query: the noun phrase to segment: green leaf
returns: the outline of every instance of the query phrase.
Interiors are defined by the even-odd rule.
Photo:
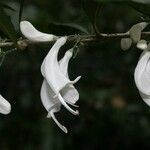
[[[141,32],[147,27],[148,23],[146,22],[143,22],[133,25],[131,29],[129,30],[130,36],[134,43],[136,43],[140,41],[141,37]]]
[[[122,4],[127,4],[133,8],[137,11],[138,11],[144,14],[145,15],[146,15],[150,16],[150,0],[94,0],[100,3],[122,3],[120,4],[124,3]]]
[[[143,14],[149,16],[150,16],[150,4],[145,5],[145,4],[131,3],[128,4],[137,11],[138,11]]]
[[[25,0],[20,0],[20,4],[19,15],[19,23],[21,21],[23,10],[23,8]]]
[[[10,6],[4,3],[0,2],[0,7],[2,8],[4,8],[14,11],[16,10],[14,9]]]
[[[49,28],[51,33],[57,35],[61,35],[59,36],[64,35],[77,34],[82,33],[86,33],[87,35],[88,31],[86,29],[79,25],[74,23],[51,23],[50,25],[49,23]]]
[[[0,30],[10,39],[15,42],[17,41],[16,32],[14,27],[11,21],[11,19],[5,12],[1,7],[0,10]]]

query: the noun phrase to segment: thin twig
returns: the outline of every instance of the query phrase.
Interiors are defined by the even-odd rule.
[[[68,37],[68,41],[71,42],[75,42],[79,39],[78,38],[82,39],[79,41],[83,42],[87,42],[96,41],[103,39],[118,38],[123,38],[131,36],[129,34],[129,32],[124,32],[126,33],[114,33],[108,34],[110,33],[106,34],[108,33],[101,33],[97,35],[77,35],[79,36],[75,35],[69,35]],[[21,43],[22,46],[24,42],[25,43],[28,45],[31,44],[40,44],[38,43],[34,43],[36,42],[29,41],[25,39],[19,39],[17,43],[18,43],[18,47],[22,47],[19,44]],[[0,48],[5,47],[15,47],[16,45],[12,42],[0,42]],[[141,33],[142,37],[150,37],[150,32],[143,32]],[[53,41],[51,41],[52,43],[56,41],[56,39]],[[51,43],[49,42],[43,42],[46,43]]]
[[[11,49],[5,52],[5,55],[7,55],[11,53],[12,52],[17,51],[17,48],[13,48],[15,49]]]
[[[0,42],[0,46],[1,48],[4,47],[10,47],[14,45],[14,43],[12,42]]]

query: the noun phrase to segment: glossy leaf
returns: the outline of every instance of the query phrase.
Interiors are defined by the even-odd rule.
[[[19,15],[19,23],[21,21],[23,10],[23,8],[25,0],[20,0],[20,4]]]
[[[4,8],[14,11],[16,10],[14,9],[10,6],[4,3],[0,2],[0,7],[2,8]]]
[[[15,42],[16,42],[17,38],[16,36],[16,32],[14,27],[11,21],[11,19],[5,12],[1,7],[0,10],[0,30],[10,39]]]
[[[73,34],[84,33],[88,33],[88,31],[83,27],[75,23],[51,23],[50,25],[49,23],[49,28],[51,33],[57,35],[65,35],[63,34],[68,35]]]

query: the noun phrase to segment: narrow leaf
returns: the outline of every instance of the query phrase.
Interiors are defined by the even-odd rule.
[[[14,9],[10,6],[4,3],[0,2],[0,7],[4,8],[14,11],[16,10]]]
[[[23,10],[23,8],[25,0],[20,0],[20,4],[19,17],[19,23],[21,21]]]
[[[11,21],[11,19],[5,12],[1,7],[0,10],[0,30],[9,38],[13,41],[16,42],[17,38],[16,36],[16,32],[14,27]]]
[[[143,22],[133,25],[131,29],[129,30],[130,36],[134,43],[135,43],[139,42],[141,38],[141,34],[142,30],[143,30],[147,27],[148,23],[146,22]]]

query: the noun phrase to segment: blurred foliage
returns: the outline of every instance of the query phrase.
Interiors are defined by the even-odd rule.
[[[142,100],[135,85],[133,76],[135,67],[141,52],[134,47],[125,52],[120,49],[120,39],[116,38],[117,39],[103,40],[99,42],[91,42],[80,46],[80,50],[76,58],[71,60],[70,69],[70,77],[73,78],[81,74],[82,78],[76,86],[80,94],[80,99],[78,103],[80,106],[80,113],[79,117],[71,116],[62,106],[62,110],[57,116],[69,130],[69,133],[66,135],[56,126],[52,120],[46,118],[46,112],[40,100],[40,89],[43,79],[40,73],[40,66],[44,58],[52,45],[31,45],[26,50],[19,52],[14,52],[7,56],[2,66],[0,75],[1,83],[0,87],[2,95],[12,103],[12,112],[9,116],[0,115],[0,138],[1,150],[60,150],[66,150],[64,149],[75,150],[79,149],[88,150],[135,150],[139,149],[150,150],[150,145],[149,141],[150,137],[150,109]],[[75,34],[67,28],[61,28],[61,24],[73,24],[83,28],[86,31],[93,33],[93,28],[90,22],[89,16],[82,7],[83,6],[80,0],[25,0],[23,9],[22,20],[29,20],[41,31],[50,33],[54,32],[59,35],[59,33],[64,34]],[[120,3],[108,3],[103,6],[102,12],[98,15],[96,20],[98,29],[102,32],[110,33],[121,32],[126,32],[132,25],[142,21],[141,17],[143,15],[128,5]],[[6,15],[11,16],[11,20],[19,36],[19,21],[20,1],[14,0],[1,0],[16,11],[5,8]],[[5,37],[5,33],[10,38],[3,29],[0,33],[1,37]],[[57,23],[57,28],[50,26]],[[64,51],[62,50],[60,57],[62,56]],[[91,10],[94,10],[91,4]],[[88,9],[90,9],[89,4],[88,5]],[[82,32],[81,34],[87,34]]]

